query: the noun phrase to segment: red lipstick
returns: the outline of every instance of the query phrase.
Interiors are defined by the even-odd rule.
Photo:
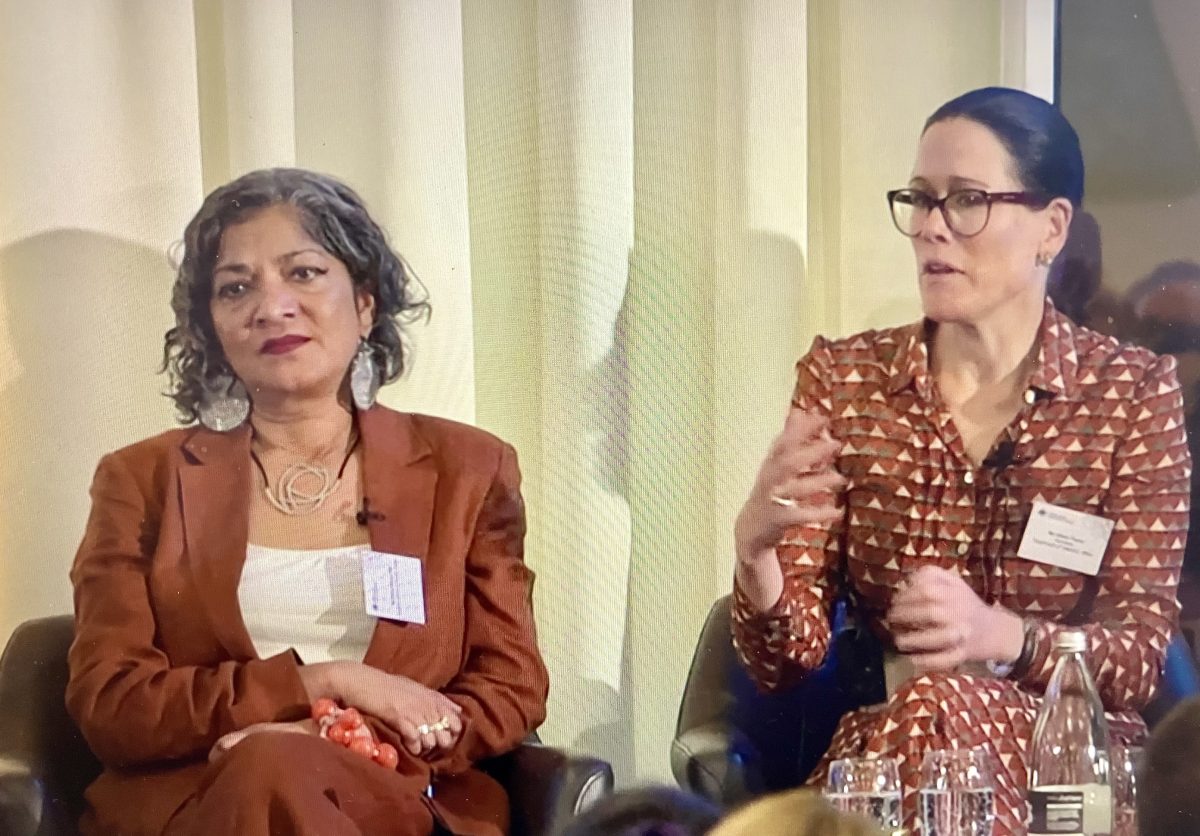
[[[260,353],[266,354],[279,355],[287,353],[310,341],[309,338],[297,335],[288,335],[282,337],[269,339],[265,341],[260,349]]]

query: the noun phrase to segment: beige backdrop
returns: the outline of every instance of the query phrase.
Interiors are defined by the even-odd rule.
[[[24,618],[69,610],[67,571],[88,508],[87,486],[99,455],[171,425],[156,368],[168,315],[168,250],[207,190],[254,167],[292,164],[334,172],[358,188],[432,291],[434,318],[416,334],[415,371],[384,395],[389,404],[477,422],[516,444],[525,474],[540,637],[554,677],[545,738],[613,760],[621,781],[668,778],[668,743],[695,636],[710,602],[730,588],[732,518],[786,409],[793,363],[817,331],[838,334],[917,316],[908,244],[890,228],[882,192],[906,180],[920,124],[937,104],[955,94],[1027,69],[1011,28],[1044,0],[808,0],[372,0],[0,0],[0,637]]]

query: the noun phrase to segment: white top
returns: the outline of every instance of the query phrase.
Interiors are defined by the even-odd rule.
[[[276,549],[249,544],[238,590],[239,602],[244,622],[257,653],[263,659],[293,648],[305,663],[339,660],[362,662],[375,625],[375,618],[366,614],[362,573],[362,556],[370,547],[365,545],[313,550]]]

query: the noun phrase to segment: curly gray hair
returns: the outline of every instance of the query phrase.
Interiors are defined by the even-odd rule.
[[[345,265],[356,288],[366,288],[375,300],[374,322],[367,339],[383,384],[396,380],[405,370],[408,352],[404,325],[429,316],[431,310],[423,287],[401,257],[390,248],[384,232],[370,216],[361,198],[351,188],[329,176],[301,169],[279,168],[253,171],[211,192],[185,229],[182,254],[171,298],[177,324],[166,332],[162,371],[169,373],[170,385],[166,394],[175,402],[180,423],[194,423],[204,396],[232,374],[215,333],[210,310],[212,275],[224,230],[269,207],[284,204],[296,208],[306,233]]]

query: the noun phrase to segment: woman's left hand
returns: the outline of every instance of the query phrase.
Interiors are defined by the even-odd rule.
[[[354,706],[368,716],[376,718],[402,737],[401,745],[412,755],[428,759],[443,756],[456,745],[463,731],[462,707],[450,698],[409,678],[357,662],[335,661],[302,666],[301,677],[311,699],[329,697]]]
[[[297,733],[318,735],[319,731],[315,722],[311,718],[298,721],[290,722],[268,722],[253,724],[242,729],[228,733],[217,740],[210,750],[208,758],[210,763],[215,763],[235,746],[252,734],[265,733]]]
[[[1020,617],[1004,608],[987,605],[958,574],[933,566],[924,566],[910,574],[894,597],[887,617],[898,651],[909,655],[918,673],[953,670],[964,663],[990,660],[1008,662],[1015,660],[1020,653],[1023,640],[1023,627]]]

